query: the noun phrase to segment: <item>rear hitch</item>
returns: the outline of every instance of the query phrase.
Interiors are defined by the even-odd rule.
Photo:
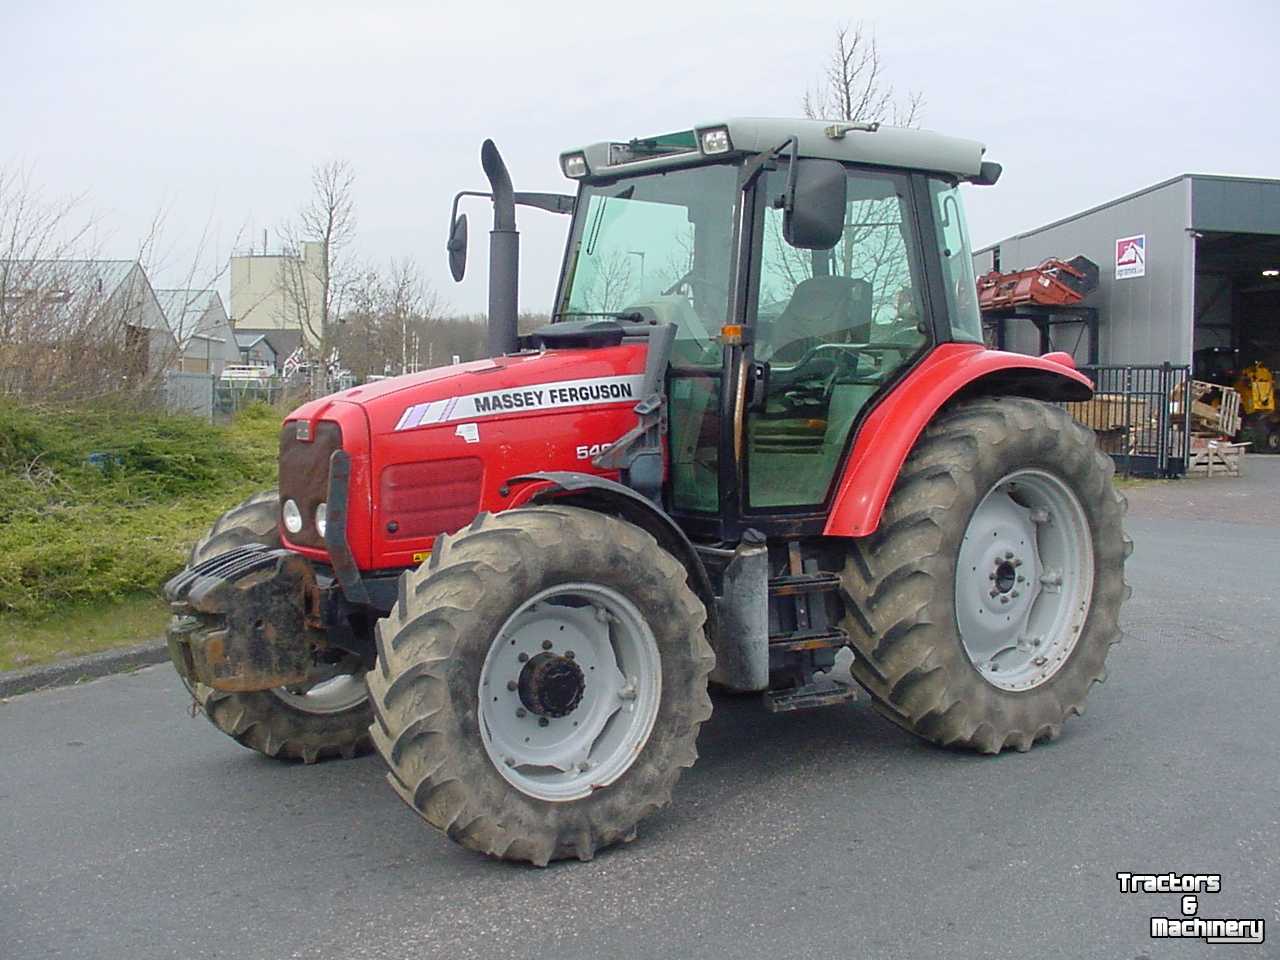
[[[174,613],[167,635],[170,657],[182,678],[228,692],[244,692],[315,683],[332,674],[332,667],[317,656],[328,646],[320,614],[322,603],[313,568],[306,558],[287,550],[251,544],[202,562],[172,578],[163,589]]]

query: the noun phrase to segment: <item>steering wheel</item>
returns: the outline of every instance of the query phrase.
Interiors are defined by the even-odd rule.
[[[770,392],[781,393],[790,407],[797,409],[807,407],[826,407],[829,403],[835,384],[851,369],[856,373],[859,352],[855,345],[823,343],[808,348],[797,362],[785,369],[770,371]]]

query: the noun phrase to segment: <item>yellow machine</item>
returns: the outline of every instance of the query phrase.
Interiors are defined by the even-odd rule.
[[[1276,394],[1274,377],[1271,370],[1260,362],[1256,362],[1243,369],[1233,385],[1241,397],[1242,412],[1247,416],[1257,413],[1276,413]]]
[[[1277,414],[1275,378],[1271,370],[1261,362],[1255,361],[1241,371],[1232,385],[1240,396],[1244,430],[1252,441],[1254,450],[1261,452],[1280,453],[1280,418]]]

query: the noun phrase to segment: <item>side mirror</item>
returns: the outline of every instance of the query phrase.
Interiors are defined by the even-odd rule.
[[[848,186],[846,169],[839,161],[804,157],[791,162],[786,195],[783,199],[784,215],[783,231],[785,240],[795,248],[812,250],[829,250],[837,244],[843,234],[845,224]]]
[[[468,226],[467,217],[465,213],[458,216],[453,220],[447,245],[450,271],[455,282],[460,282],[464,277],[467,257],[468,235]]]

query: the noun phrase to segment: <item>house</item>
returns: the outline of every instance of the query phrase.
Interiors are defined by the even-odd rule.
[[[236,331],[235,338],[239,355],[239,363],[245,366],[269,369],[273,376],[282,362],[264,334],[259,331]]]
[[[323,334],[324,277],[327,267],[323,242],[306,241],[301,244],[301,253],[258,254],[252,253],[232,256],[230,263],[230,300],[231,314],[237,329],[271,330],[296,332],[314,346]]]
[[[303,346],[304,339],[301,331],[297,329],[252,329],[236,325],[235,335],[239,351],[239,363],[252,366],[270,365],[277,375],[281,374],[286,361]]]
[[[155,293],[179,347],[178,364],[181,371],[209,373],[219,377],[225,365],[241,363],[241,353],[237,340],[220,296],[216,291],[207,289],[161,289]]]
[[[136,381],[177,366],[178,345],[141,263],[135,260],[0,260],[0,337],[4,342],[7,356],[37,377],[67,376],[90,355],[105,368],[99,372],[103,381],[119,385],[121,378]]]

